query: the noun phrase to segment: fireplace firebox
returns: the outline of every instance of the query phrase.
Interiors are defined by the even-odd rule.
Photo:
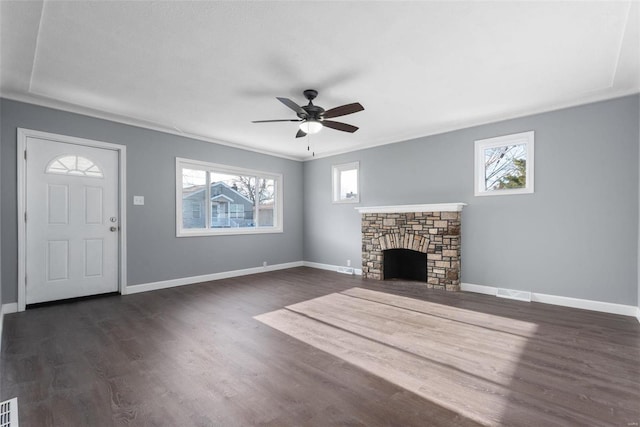
[[[397,279],[410,280],[423,282],[427,281],[427,254],[416,251],[407,249],[390,249],[383,251],[383,280]]]

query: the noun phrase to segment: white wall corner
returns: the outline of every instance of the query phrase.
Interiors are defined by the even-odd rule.
[[[628,316],[636,316],[640,322],[640,309],[634,306],[598,301],[561,296],[537,293],[531,292],[531,302],[543,303],[568,307]],[[461,283],[461,290],[464,291],[479,293],[495,296],[498,288],[489,286],[465,283]]]

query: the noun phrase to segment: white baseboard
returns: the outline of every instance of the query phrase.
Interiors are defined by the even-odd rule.
[[[638,317],[640,322],[640,309],[634,306],[582,299],[531,292],[531,301],[536,302],[576,308],[621,315],[632,316]],[[471,284],[467,283],[461,283],[461,290],[471,292],[486,294],[495,296],[498,288],[489,286]]]
[[[132,294],[162,289],[222,279],[279,270],[303,266],[303,261],[298,261],[287,263],[270,265],[263,267],[259,267],[229,271],[175,279],[127,286],[125,294]]]
[[[636,317],[639,323],[640,321],[640,308],[639,306],[636,310]]]
[[[499,288],[488,286],[471,284],[469,283],[461,283],[460,286],[461,290],[464,291],[477,293],[491,295],[495,296]]]
[[[0,351],[1,349],[2,339],[3,323],[4,315],[17,312],[18,307],[17,303],[8,303],[0,306]]]
[[[2,313],[2,315],[6,314],[15,313],[18,311],[18,304],[14,302],[15,303],[11,303],[3,304],[1,309]]]
[[[344,266],[332,265],[313,262],[307,261],[303,261],[303,266],[319,269],[333,271],[337,272],[339,268]],[[362,269],[358,269],[354,268],[354,271],[355,275],[362,275]]]
[[[532,302],[538,302],[577,308],[622,315],[633,316],[638,307],[620,304],[589,300],[537,293],[532,293]]]

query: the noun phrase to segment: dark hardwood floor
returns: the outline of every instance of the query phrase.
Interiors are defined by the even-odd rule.
[[[0,384],[2,400],[18,396],[21,426],[67,426],[156,425],[160,426],[321,425],[475,426],[481,424],[445,407],[257,321],[254,317],[300,302],[357,287],[439,303],[436,315],[444,319],[465,310],[464,325],[483,322],[483,328],[517,336],[525,347],[511,350],[507,341],[495,345],[495,358],[512,360],[513,381],[502,381],[514,396],[506,396],[500,425],[544,425],[548,410],[538,402],[553,402],[567,414],[566,425],[637,425],[640,421],[640,324],[633,318],[540,304],[525,303],[476,294],[430,291],[420,284],[399,281],[379,282],[308,268],[298,268],[125,296],[114,296],[42,307],[4,317]],[[475,399],[492,390],[469,388],[461,398]],[[548,387],[540,386],[536,372],[557,377]],[[508,404],[517,395],[519,408],[529,405],[526,418]]]

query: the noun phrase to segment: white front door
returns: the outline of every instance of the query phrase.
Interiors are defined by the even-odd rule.
[[[26,165],[26,303],[28,304],[118,291],[119,230],[118,205],[119,174],[118,153],[114,150],[92,147],[29,136],[25,139],[27,156]]]

